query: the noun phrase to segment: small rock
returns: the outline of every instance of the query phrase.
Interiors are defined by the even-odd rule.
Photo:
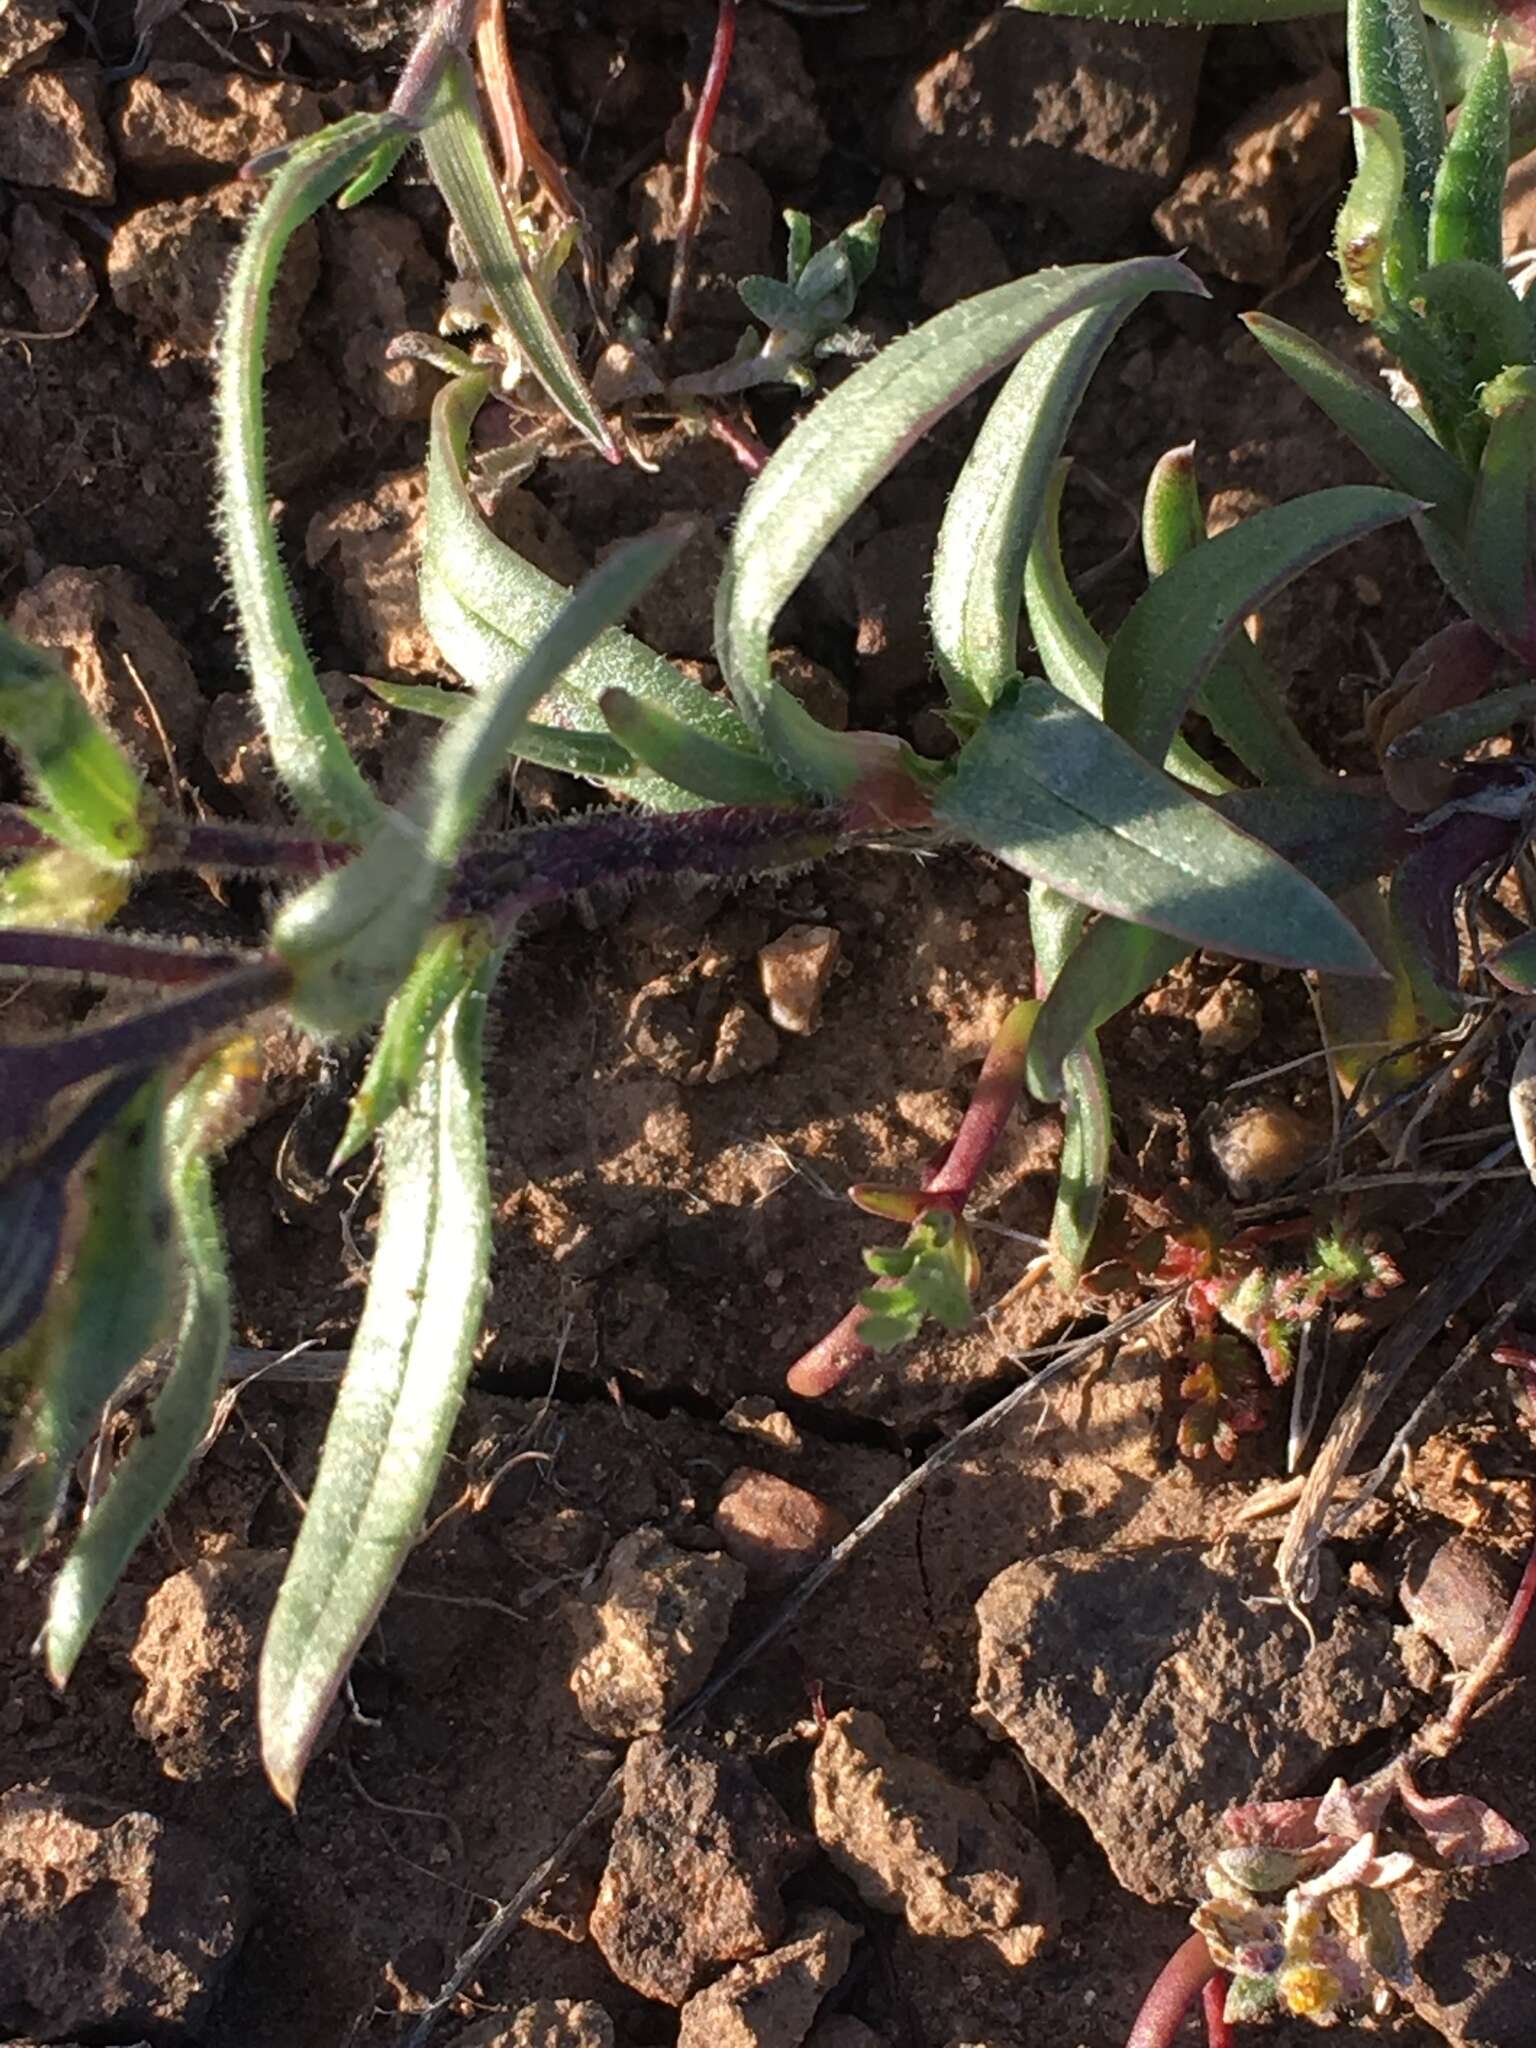
[[[808,1914],[797,1924],[791,1941],[769,1954],[737,1966],[684,2005],[677,2040],[679,2048],[802,2048],[822,2000],[844,1975],[860,1930],[825,1908]]]
[[[1272,1589],[1272,1550],[1254,1539],[1229,1539],[1211,1549],[1177,1541],[1114,1553],[1067,1551],[1014,1564],[995,1578],[976,1607],[980,1629],[977,1717],[989,1731],[1005,1736],[1090,1827],[1123,1887],[1153,1902],[1199,1898],[1204,1865],[1228,1804],[1284,1798],[1325,1779],[1336,1754],[1399,1722],[1413,1701],[1393,1648],[1390,1619],[1346,1601],[1330,1612],[1326,1599],[1311,1610],[1320,1640],[1310,1649],[1299,1623],[1253,1597]]]
[[[646,1736],[632,1744],[625,1762],[621,1813],[591,1919],[592,1936],[617,1978],[642,1995],[672,2006],[683,2006],[704,1979],[722,1966],[762,1955],[783,1937],[785,1917],[779,1894],[784,1879],[805,1860],[807,1846],[745,1764],[695,1739],[673,1741]]]
[[[848,1529],[847,1520],[809,1491],[760,1470],[739,1467],[728,1477],[714,1516],[714,1526],[726,1551],[744,1567],[750,1580],[771,1586],[796,1577],[825,1556]]]
[[[349,651],[361,673],[408,679],[442,670],[443,661],[421,617],[417,577],[419,534],[425,507],[425,471],[419,467],[388,474],[363,494],[337,500],[313,517],[306,531],[305,554],[310,567],[324,566],[337,583],[337,604]]]
[[[630,1001],[624,1028],[625,1042],[636,1057],[668,1078],[682,1080],[687,1078],[699,1061],[700,1035],[693,1004],[685,992],[686,978],[671,975],[659,977],[643,986]]]
[[[1340,113],[1345,88],[1332,68],[1268,97],[1221,140],[1214,161],[1194,167],[1153,215],[1158,230],[1173,247],[1197,249],[1220,275],[1238,282],[1277,283],[1286,270],[1293,228],[1338,182],[1347,145],[1348,122]]]
[[[156,616],[139,599],[135,581],[124,569],[60,566],[18,597],[10,618],[15,631],[35,644],[59,654],[92,711],[112,730],[163,795],[174,798],[177,790],[164,754],[167,742],[181,775],[188,773],[202,737],[206,705],[185,652]]]
[[[244,1931],[246,1886],[243,1874],[199,1835],[144,1812],[119,1812],[106,1803],[24,1785],[0,1798],[0,2033],[43,2032],[56,2039],[76,2033],[127,2041],[146,2033],[165,2043],[198,2033],[207,2018]]]
[[[779,1054],[779,1040],[771,1025],[752,1006],[736,1002],[728,1007],[721,1018],[706,1079],[711,1085],[748,1077],[773,1065]]]
[[[1227,980],[1217,986],[1195,1014],[1194,1021],[1203,1053],[1235,1056],[1248,1049],[1261,1035],[1264,1022],[1262,1001],[1256,990],[1241,981]]]
[[[934,220],[919,288],[919,301],[927,310],[938,311],[1009,281],[1014,272],[993,233],[967,202],[955,199],[945,206]]]
[[[1043,1848],[1022,1826],[998,1813],[979,1793],[892,1746],[878,1715],[848,1710],[827,1723],[809,1769],[813,1826],[828,1855],[876,1910],[903,1915],[914,1934],[961,1939],[980,1935],[1016,1968],[1034,1960],[1055,1929],[1057,1914],[1055,1879]]]
[[[791,1418],[767,1395],[747,1395],[739,1398],[722,1417],[723,1426],[734,1433],[756,1437],[782,1450],[796,1452],[803,1448],[803,1440]]]
[[[135,324],[154,364],[211,357],[221,316],[228,275],[237,246],[262,195],[257,186],[232,182],[188,198],[163,201],[135,210],[117,226],[108,253],[108,282],[115,304]],[[299,348],[301,319],[319,277],[319,245],[313,222],[303,222],[288,246],[272,299],[268,361],[285,362]]]
[[[1503,1625],[1512,1590],[1490,1550],[1459,1534],[1423,1550],[1411,1561],[1400,1588],[1401,1603],[1413,1622],[1446,1656],[1456,1670],[1467,1671],[1476,1665]]]
[[[860,686],[866,697],[882,702],[924,685],[930,670],[930,646],[926,606],[936,535],[931,521],[898,525],[876,535],[854,555],[851,567],[854,598],[858,613],[856,648]]]
[[[1410,1626],[1396,1629],[1394,1639],[1406,1681],[1423,1694],[1433,1694],[1439,1690],[1446,1673],[1445,1659],[1428,1636],[1417,1627]]]
[[[543,1999],[523,2007],[509,2020],[498,2015],[455,2037],[449,2048],[614,2048],[615,2038],[612,2021],[601,2006],[589,2000]]]
[[[146,1683],[132,1717],[138,1734],[154,1749],[167,1778],[197,1781],[220,1772],[243,1775],[260,1765],[256,1707],[256,1675],[261,1643],[286,1560],[280,1552],[247,1552],[205,1559],[165,1580],[150,1597],[130,1660]]]
[[[578,1606],[573,1617],[580,1651],[570,1681],[582,1717],[596,1732],[619,1740],[654,1731],[705,1681],[726,1639],[733,1613],[746,1588],[743,1566],[722,1554],[681,1551],[654,1527],[634,1530],[614,1546],[591,1604]]]
[[[688,298],[689,315],[693,320],[726,322],[739,328],[749,320],[736,288],[741,277],[773,271],[773,235],[777,217],[770,191],[756,171],[739,157],[721,155],[712,159],[695,247],[695,263]],[[681,217],[684,175],[680,158],[661,162],[637,179],[631,189],[630,214],[639,235],[641,276],[659,304],[665,305],[670,283],[672,258]]]
[[[1211,1135],[1211,1151],[1234,1200],[1253,1200],[1288,1181],[1314,1158],[1326,1135],[1313,1120],[1287,1104],[1272,1104],[1243,1110]]]
[[[221,72],[191,63],[152,61],[129,83],[112,125],[119,160],[143,184],[191,173],[232,174],[249,159],[286,142],[315,133],[325,122],[317,95],[293,81],[256,79],[240,72]]]
[[[96,303],[97,291],[90,268],[70,234],[28,201],[18,202],[11,217],[10,273],[28,300],[38,331],[62,335],[76,330]]]
[[[28,73],[0,85],[0,179],[21,185],[39,187],[91,202],[109,202],[115,197],[115,173],[101,113],[101,74],[97,67],[72,67]]]
[[[711,137],[712,146],[724,155],[743,158],[775,186],[797,186],[814,180],[830,144],[796,29],[785,17],[763,8],[741,10],[728,74]],[[688,93],[683,112],[667,137],[667,153],[670,160],[681,161],[697,95]]]
[[[65,25],[60,8],[51,0],[0,0],[0,79],[4,79],[30,67],[63,34]]]
[[[894,161],[934,191],[984,192],[1049,209],[1096,243],[1114,237],[1143,218],[1178,178],[1188,149],[1205,41],[1204,31],[1113,26],[1097,22],[1052,19],[1008,7],[992,13],[960,44],[923,70],[899,98],[891,142]]]
[[[822,1000],[841,950],[840,932],[829,926],[795,925],[757,953],[760,983],[768,1002],[771,1021],[781,1030],[800,1035],[814,1034],[819,1025]]]

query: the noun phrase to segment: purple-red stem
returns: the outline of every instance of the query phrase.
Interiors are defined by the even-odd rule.
[[[665,332],[669,340],[678,333],[693,266],[694,247],[703,207],[708,161],[709,140],[727,79],[735,37],[737,0],[719,0],[719,8],[709,63],[690,130],[685,155],[684,189],[666,313]]]
[[[1202,1990],[1202,2001],[1207,2033],[1207,2048],[1236,2048],[1233,2030],[1225,2018],[1225,2006],[1229,1982],[1225,1973],[1218,1971],[1205,1984]]]
[[[167,816],[154,822],[149,848],[138,865],[146,870],[166,867],[318,875],[349,860],[356,849],[341,843],[314,839],[237,822],[182,823]],[[0,804],[0,851],[35,852],[49,849],[56,844],[20,807]]]
[[[1011,1009],[988,1052],[972,1098],[953,1142],[941,1160],[924,1174],[921,1185],[931,1207],[943,1207],[960,1219],[1014,1110],[1023,1089],[1030,1034],[1038,1004],[1020,1002]],[[790,1392],[814,1399],[830,1392],[874,1354],[857,1333],[868,1311],[861,1305],[849,1311],[839,1323],[795,1362],[786,1377]]]
[[[134,938],[88,932],[17,928],[0,930],[0,971],[51,973],[96,980],[147,981],[163,987],[202,982],[250,962],[251,956],[163,945]]]
[[[1203,1935],[1193,1933],[1172,1956],[1148,1992],[1126,2041],[1125,2048],[1172,2048],[1187,2012],[1217,1973]]]

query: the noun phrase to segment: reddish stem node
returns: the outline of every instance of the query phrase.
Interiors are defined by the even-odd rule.
[[[666,313],[665,333],[669,341],[677,336],[693,267],[694,247],[704,202],[708,161],[709,141],[727,79],[736,31],[736,0],[719,0],[719,9],[709,63],[689,134],[685,156],[684,189]]]
[[[1125,2043],[1125,2048],[1172,2048],[1187,2012],[1217,1972],[1203,1936],[1195,1932],[1177,1949],[1149,1990]]]

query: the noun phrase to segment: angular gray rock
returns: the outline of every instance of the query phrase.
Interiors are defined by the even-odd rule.
[[[1201,1874],[1229,1803],[1285,1797],[1324,1777],[1332,1754],[1400,1721],[1414,1699],[1395,1653],[1390,1617],[1322,1599],[1310,1611],[1319,1639],[1312,1649],[1299,1622],[1273,1601],[1272,1547],[1252,1540],[1229,1539],[1207,1551],[1192,1543],[1170,1543],[1114,1553],[1066,1551],[1016,1564],[995,1577],[977,1605],[980,1630],[977,1716],[991,1732],[1015,1742],[1027,1762],[1091,1828],[1122,1886],[1153,1902],[1200,1898]]]
[[[679,2007],[719,1967],[759,1956],[781,1939],[786,1921],[779,1890],[788,1874],[805,1860],[810,1848],[744,1763],[694,1739],[669,1742],[649,1736],[632,1744],[625,1763],[622,1809],[590,1922],[592,1936],[617,1978],[646,1997]]]

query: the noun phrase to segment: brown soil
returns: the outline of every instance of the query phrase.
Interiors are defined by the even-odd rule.
[[[876,1230],[842,1199],[850,1181],[909,1177],[951,1134],[993,1028],[1031,978],[1023,881],[976,859],[868,854],[787,880],[589,905],[526,940],[499,985],[488,1087],[499,1236],[484,1353],[441,1502],[518,1449],[540,1453],[424,1540],[355,1672],[342,1722],[291,1817],[277,1806],[239,1737],[251,1637],[227,1637],[233,1731],[176,1764],[134,1721],[145,1680],[129,1659],[150,1596],[169,1572],[291,1544],[329,1406],[325,1387],[254,1382],[115,1600],[68,1693],[55,1695],[28,1654],[53,1558],[0,1584],[0,1782],[82,1792],[195,1829],[249,1875],[251,1921],[203,2048],[330,2048],[396,2039],[495,1901],[516,1890],[622,1760],[576,1713],[570,1615],[618,1538],[650,1523],[699,1548],[732,1470],[759,1465],[857,1520],[928,1447],[1018,1378],[1017,1354],[1068,1326],[1068,1306],[1048,1287],[1018,1288],[1025,1248],[987,1236],[986,1315],[969,1335],[919,1345],[766,1439],[728,1425],[744,1396],[781,1398],[784,1369],[847,1305]],[[151,69],[182,125],[157,138],[124,6],[75,19],[46,57],[100,113],[113,192],[0,186],[0,419],[0,598],[10,611],[55,569],[114,570],[187,653],[200,690],[170,733],[183,800],[219,815],[261,814],[272,800],[250,747],[208,508],[210,314],[240,203],[220,195],[233,164],[272,137],[380,98],[399,47],[388,10],[290,0],[259,14],[191,2],[150,32]],[[1057,1871],[1063,1931],[1026,1970],[987,1944],[915,1937],[818,1858],[789,1881],[792,1902],[833,1907],[864,1931],[833,2005],[893,2045],[1115,2048],[1185,1917],[1120,1889],[1087,1827],[974,1722],[977,1599],[1000,1570],[1035,1554],[1216,1537],[1284,1453],[1279,1423],[1215,1472],[1181,1463],[1156,1362],[1069,1384],[937,1478],[715,1705],[708,1718],[803,1827],[813,1702],[878,1711],[896,1745],[985,1790],[1037,1831]],[[291,557],[322,662],[339,673],[431,674],[433,654],[411,615],[408,552],[429,380],[385,371],[381,343],[403,326],[431,327],[445,265],[442,209],[417,175],[307,245],[272,380],[273,459]],[[1155,247],[1150,193],[1080,201],[1072,227],[1040,202],[924,189],[892,158],[891,108],[911,74],[959,43],[985,10],[958,0],[896,0],[827,18],[743,7],[804,54],[812,99],[743,128],[737,244],[701,252],[727,278],[770,263],[767,231],[790,202],[834,228],[879,197],[892,213],[865,319],[882,334],[1007,273]],[[1098,379],[1071,446],[1092,486],[1069,497],[1068,549],[1098,615],[1111,620],[1138,588],[1123,550],[1145,472],[1164,448],[1195,438],[1205,487],[1227,514],[1367,473],[1245,341],[1232,315],[1262,293],[1212,276],[1212,302],[1173,301],[1135,318]],[[1201,958],[1106,1034],[1121,1194],[1136,1213],[1223,1198],[1206,1139],[1235,1084],[1314,1050],[1316,1029],[1299,980]],[[345,1346],[359,1303],[374,1202],[364,1175],[327,1188],[318,1177],[355,1064],[290,1054],[276,1064],[267,1110],[220,1176],[247,1347]],[[699,0],[563,9],[543,0],[511,14],[534,95],[611,241],[653,167],[678,160],[681,80],[698,78],[713,10]],[[921,550],[979,414],[971,404],[911,455],[784,621],[784,636],[845,679],[856,719],[935,739],[920,627]],[[1364,767],[1363,699],[1448,608],[1406,536],[1388,535],[1316,573],[1264,625],[1301,721],[1328,759]],[[672,509],[727,526],[746,479],[721,447],[660,438],[658,476],[572,457],[538,473],[527,518],[568,574]],[[598,2000],[632,2048],[673,2043],[678,2015],[620,1986],[582,1930],[604,1845],[599,1829],[557,1891],[485,1968],[442,2040],[477,2016],[543,1997]],[[1530,1497],[1490,1488],[1534,1471],[1493,1372],[1464,1384],[1442,1448],[1472,1448],[1438,1493],[1394,1499],[1343,1558],[1394,1578],[1410,1539],[1470,1523],[1518,1551]],[[842,952],[814,1035],[781,1035],[771,1066],[714,1084],[699,1077],[733,1004],[757,1006],[756,952],[796,923],[833,926]],[[1235,30],[1212,40],[1188,148],[1196,159],[1267,95],[1315,72],[1320,44]],[[1332,187],[1291,228],[1269,306],[1353,351],[1323,251]],[[1531,1901],[1499,1871],[1457,1908],[1525,1992],[1498,2041],[1536,2040]],[[1046,1228],[1060,1121],[1022,1116],[989,1183],[984,1215],[1014,1232]],[[1370,1213],[1400,1246],[1410,1294],[1463,1238],[1476,1198],[1437,1217],[1417,1190]],[[1524,1702],[1507,1703],[1456,1777],[1532,1825],[1536,1783],[1510,1735]],[[238,892],[222,906],[191,885],[146,894],[141,924],[250,933],[261,905]],[[1239,981],[1260,997],[1263,1030],[1242,1054],[1204,1052],[1192,1019],[1214,989]],[[708,594],[678,590],[641,625],[671,654],[706,656]],[[415,735],[350,696],[356,729],[386,784],[398,784]],[[1495,1285],[1430,1348],[1397,1418],[1499,1296]],[[572,784],[524,771],[507,802],[531,817],[580,800]],[[1314,1062],[1262,1095],[1326,1118],[1327,1087]],[[1335,2042],[1440,2039],[1417,2018],[1341,2027]],[[1498,1119],[1469,1091],[1435,1127],[1444,1136]],[[758,430],[775,439],[794,410],[780,393],[756,406]],[[779,1595],[753,1592],[731,1640],[745,1641]],[[694,329],[701,361],[729,352],[730,325]],[[38,313],[78,273],[79,298],[59,321]],[[28,206],[53,238],[42,278]],[[7,1026],[49,1020],[24,997]]]

